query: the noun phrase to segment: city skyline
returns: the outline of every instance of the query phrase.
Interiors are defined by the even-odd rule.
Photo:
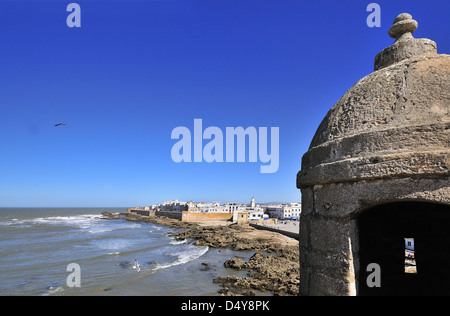
[[[438,43],[438,53],[450,53],[448,0],[433,0],[433,6],[422,1],[376,1],[381,7],[381,27],[368,27],[367,22],[369,1],[350,3],[331,1],[307,2],[290,0],[248,1],[175,0],[171,1],[76,1],[81,7],[81,27],[67,27],[67,1],[14,1],[0,1],[0,40],[5,48],[1,50],[2,72],[0,79],[0,207],[107,207],[149,205],[175,197],[180,200],[225,201],[247,203],[250,195],[261,203],[278,201],[301,202],[301,195],[296,186],[296,174],[301,168],[301,157],[307,151],[317,128],[328,111],[358,80],[373,72],[373,62],[376,54],[394,42],[388,35],[388,30],[398,13],[409,12],[420,23],[414,37],[432,39]],[[201,149],[199,161],[180,162],[170,154],[178,140],[171,137],[173,130],[181,126],[193,132],[195,119],[202,120],[204,128],[214,127],[225,135],[228,127],[254,128],[259,132],[265,128],[279,132],[279,153],[270,173],[260,173],[265,164],[259,142],[251,148],[246,144],[244,161],[227,159],[224,151],[223,162],[214,159],[218,147]],[[265,153],[274,145],[269,136]],[[203,135],[203,147],[213,142]],[[251,149],[258,153],[256,159],[249,158]]]

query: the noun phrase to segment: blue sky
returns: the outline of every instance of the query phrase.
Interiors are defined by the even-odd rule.
[[[0,0],[0,206],[131,206],[158,203],[169,199],[249,203],[252,196],[259,202],[281,201],[292,202],[300,201],[300,192],[296,187],[296,173],[301,169],[301,157],[307,150],[315,131],[328,110],[358,80],[373,71],[373,61],[376,54],[394,42],[386,33],[398,13],[409,12],[420,23],[414,37],[427,37],[437,42],[439,53],[450,53],[448,0],[419,1],[415,0],[377,1],[381,8],[381,28],[369,28],[366,23],[368,1],[354,0],[341,1],[257,0],[176,0],[169,1],[99,0],[77,1],[81,8],[81,28],[69,28],[66,24],[68,1]],[[225,131],[225,127],[279,127],[280,137],[279,168],[276,173],[260,174],[260,163],[174,163],[171,158],[171,149],[176,141],[171,139],[172,129],[184,125],[193,131],[194,118],[202,118],[204,128],[215,125]],[[54,127],[63,121],[70,126]]]

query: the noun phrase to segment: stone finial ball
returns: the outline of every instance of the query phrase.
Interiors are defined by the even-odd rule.
[[[412,15],[408,13],[402,13],[400,14],[394,19],[393,24],[397,24],[395,23],[406,20],[412,20]]]
[[[406,13],[402,13],[396,17],[393,23],[393,24],[389,30],[389,36],[396,39],[400,38],[403,34],[408,33],[412,33],[416,30],[418,26],[418,22],[414,20],[410,14]]]

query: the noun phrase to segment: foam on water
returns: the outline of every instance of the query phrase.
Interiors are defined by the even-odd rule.
[[[48,292],[46,292],[41,295],[46,296],[53,295],[64,291],[64,287],[60,286],[50,286],[47,291]]]
[[[186,239],[182,240],[174,240],[169,243],[169,244],[174,245],[183,244],[187,243],[188,240]]]
[[[164,264],[157,265],[153,270],[156,270],[163,269],[178,265],[187,263],[200,257],[204,254],[209,250],[209,247],[207,246],[202,247],[198,246],[191,246],[193,247],[189,247],[187,250],[183,250],[176,252],[170,253],[170,256],[172,256],[176,257],[176,260],[172,262]]]
[[[9,219],[7,218],[0,221],[0,226],[25,225],[52,225],[73,226],[79,228],[87,228],[91,226],[93,222],[98,220],[98,214],[93,214],[91,215],[87,215],[65,216],[53,216],[33,218],[27,218],[21,219],[15,218]]]
[[[160,295],[173,292],[166,284],[176,287],[180,282],[184,286],[177,292],[189,295],[217,293],[211,279],[207,283],[195,284],[199,278],[193,277],[198,274],[205,278],[206,274],[200,271],[195,260],[203,256],[208,257],[209,248],[192,244],[190,240],[176,240],[167,233],[181,230],[149,223],[139,223],[120,220],[103,220],[99,218],[102,210],[97,214],[87,209],[38,209],[0,210],[0,275],[2,279],[0,286],[0,295],[99,295],[131,295],[135,294]],[[81,288],[70,288],[66,286],[66,279],[69,273],[65,270],[69,263],[78,263],[81,268]],[[136,258],[141,265],[141,273],[129,268]],[[199,289],[204,292],[192,292],[191,288]],[[105,293],[102,288],[110,289]],[[223,263],[219,265],[223,269]]]

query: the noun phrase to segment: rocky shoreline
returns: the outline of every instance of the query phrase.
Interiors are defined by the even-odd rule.
[[[124,213],[119,214],[103,213],[104,219],[124,219],[130,221],[139,221],[157,224],[175,228],[185,228],[186,231],[169,233],[178,240],[195,239],[195,245],[217,248],[227,248],[238,251],[255,251],[254,255],[247,261],[237,257],[231,258],[224,263],[225,268],[248,271],[247,277],[240,277],[232,276],[215,278],[213,282],[221,285],[220,294],[229,296],[240,295],[252,296],[259,292],[263,292],[274,295],[299,295],[300,274],[298,241],[274,232],[260,230],[247,226],[239,226],[235,224],[215,226],[203,226],[193,223],[185,222],[165,217],[146,217]]]

